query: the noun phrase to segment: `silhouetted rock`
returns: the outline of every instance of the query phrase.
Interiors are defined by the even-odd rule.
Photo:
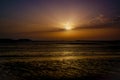
[[[10,43],[15,41],[12,39],[0,39],[0,43]]]
[[[33,40],[27,39],[20,39],[16,40],[10,39],[0,39],[0,43],[8,43],[21,42],[31,42]]]
[[[28,39],[19,39],[16,41],[21,42],[29,42],[33,40]]]

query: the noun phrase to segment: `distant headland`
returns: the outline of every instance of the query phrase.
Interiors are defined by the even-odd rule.
[[[7,39],[0,39],[0,43],[28,43],[26,42],[30,43],[28,42],[34,42],[47,43],[65,43],[76,44],[80,44],[78,43],[83,44],[90,44],[103,43],[120,43],[120,40],[74,40],[70,41],[62,40],[38,40],[24,39],[9,39],[5,38]]]
[[[30,39],[16,39],[18,40],[10,39],[0,39],[0,43],[5,43],[18,42],[32,42],[32,40]]]

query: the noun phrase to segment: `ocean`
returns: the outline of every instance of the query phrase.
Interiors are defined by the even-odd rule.
[[[39,42],[25,42],[5,43],[0,43],[0,80],[120,80],[120,42],[78,42],[62,42],[64,43],[57,42],[59,43],[53,42],[41,42],[37,41]]]

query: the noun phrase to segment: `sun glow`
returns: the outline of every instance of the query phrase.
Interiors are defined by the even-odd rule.
[[[72,30],[73,28],[71,24],[70,23],[66,23],[64,27],[65,30]]]
[[[66,29],[64,30],[72,30],[72,27],[68,26],[64,28]]]

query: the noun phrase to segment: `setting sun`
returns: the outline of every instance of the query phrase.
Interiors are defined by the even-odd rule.
[[[66,25],[65,30],[71,30],[73,29],[69,26],[67,26]]]
[[[72,25],[70,23],[66,23],[64,27],[66,31],[67,30],[68,32],[68,30],[72,30]]]

